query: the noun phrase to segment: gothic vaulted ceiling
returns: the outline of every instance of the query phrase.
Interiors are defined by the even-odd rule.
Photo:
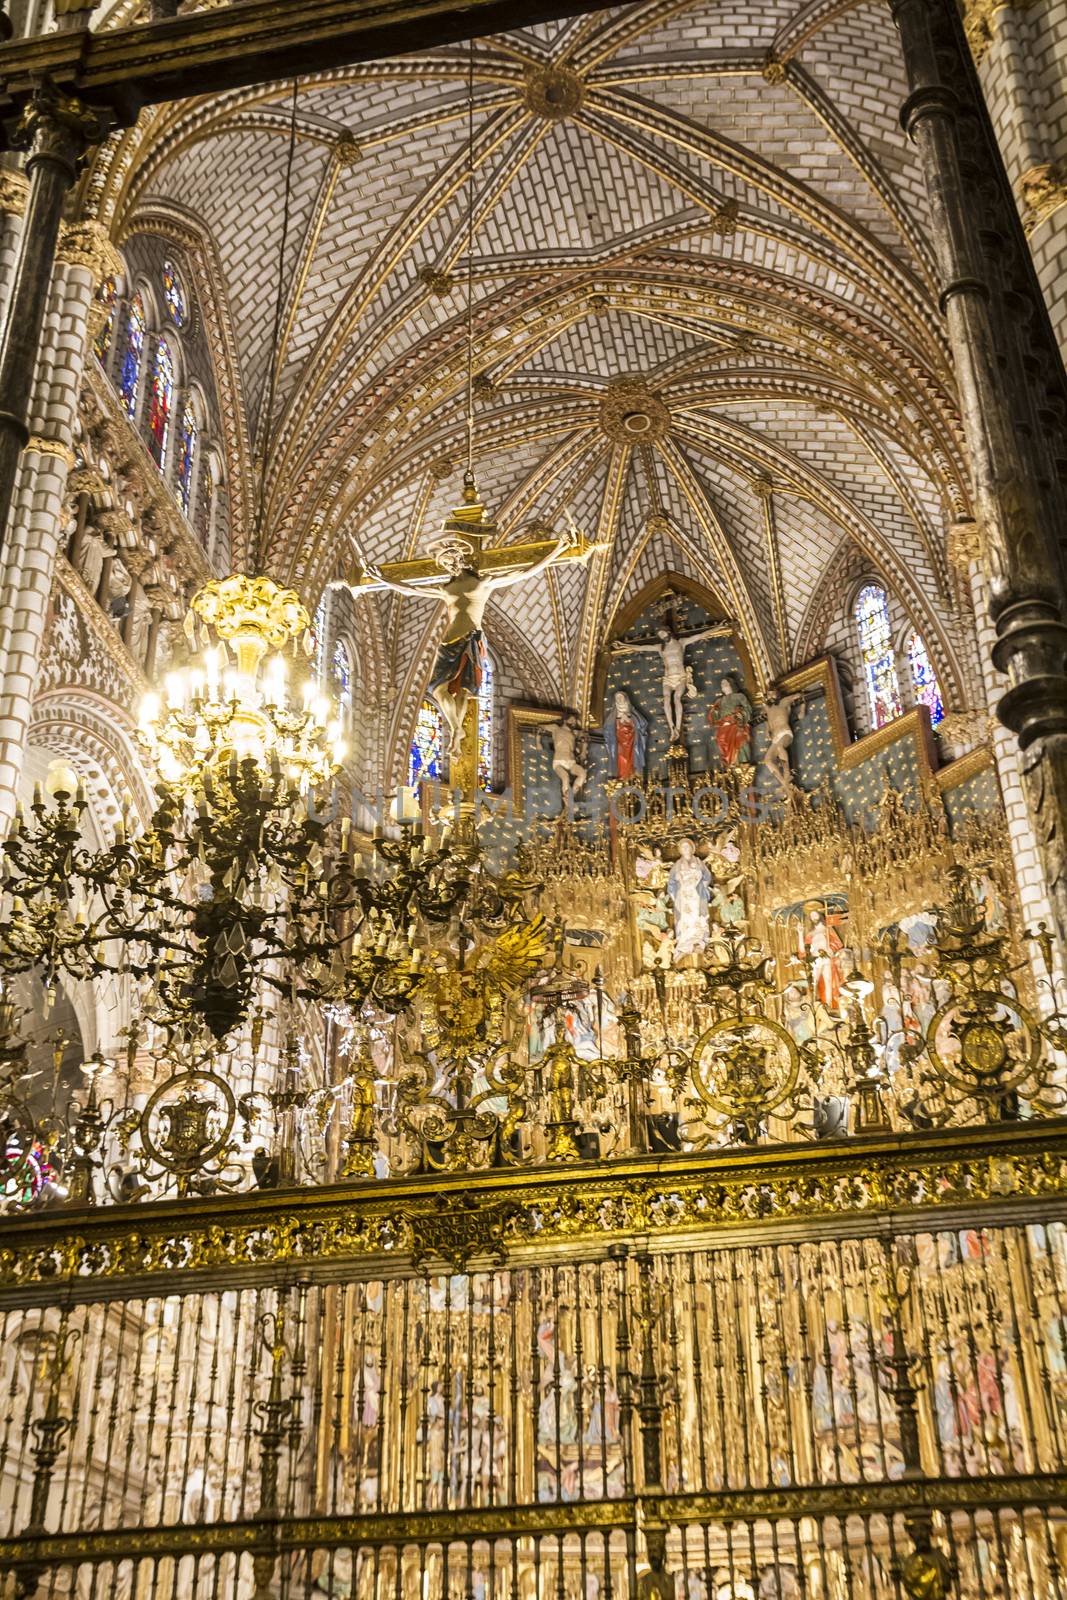
[[[741,629],[756,675],[765,680],[818,650],[843,571],[878,570],[923,629],[952,699],[967,699],[970,657],[944,552],[946,524],[966,510],[959,432],[935,301],[922,179],[896,118],[905,90],[889,9],[879,0],[653,0],[477,42],[473,51],[475,181],[474,314],[478,475],[484,500],[510,533],[572,514],[610,547],[587,564],[505,591],[487,624],[530,694],[582,706],[611,620],[655,573],[671,569],[704,584]],[[332,72],[299,86],[272,417],[266,417],[283,229],[291,92],[286,85],[162,107],[108,145],[87,181],[87,197],[117,241],[150,228],[192,245],[214,310],[238,541],[251,542],[254,461],[267,457],[262,559],[313,601],[328,577],[413,552],[457,500],[465,445],[468,48],[463,46]],[[421,692],[434,640],[432,606],[385,597],[365,600],[368,663],[403,723]]]

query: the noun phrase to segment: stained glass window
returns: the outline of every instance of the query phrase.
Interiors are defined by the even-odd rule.
[[[186,303],[181,281],[173,265],[169,261],[164,263],[161,278],[164,302],[170,316],[176,327],[181,328],[186,322]]]
[[[482,660],[482,679],[478,696],[479,776],[479,786],[487,791],[491,788],[493,772],[493,687],[494,671],[491,657],[487,653]]]
[[[119,384],[121,396],[128,416],[132,419],[136,414],[141,367],[146,330],[146,322],[144,308],[140,295],[135,295],[130,303],[127,323],[126,344]]]
[[[936,674],[921,636],[916,630],[908,636],[906,648],[916,704],[927,705],[932,725],[939,723],[944,714],[940,689]]]
[[[165,461],[170,428],[174,383],[174,366],[172,354],[166,340],[159,339],[153,370],[148,422],[149,432],[149,445],[154,458],[161,469]]]
[[[191,404],[187,402],[183,408],[179,436],[179,451],[177,471],[177,484],[179,499],[183,511],[188,515],[190,508],[198,431],[194,412]]]
[[[325,645],[327,626],[327,613],[329,592],[325,591],[315,612],[312,624],[312,645],[315,677],[321,688],[323,680],[325,663]]]
[[[902,714],[902,707],[890,627],[886,591],[877,585],[867,585],[861,590],[856,603],[856,616],[872,723],[878,729]]]
[[[351,662],[348,650],[344,643],[339,640],[334,644],[331,667],[333,692],[336,697],[343,722],[347,720],[352,707]]]
[[[95,355],[101,364],[105,364],[114,329],[116,281],[113,275],[104,280],[99,292],[99,300],[107,309],[106,319],[95,338],[93,346]]]
[[[425,699],[418,713],[411,749],[409,768],[409,784],[414,787],[423,780],[438,781],[443,778],[443,713],[433,702]]]

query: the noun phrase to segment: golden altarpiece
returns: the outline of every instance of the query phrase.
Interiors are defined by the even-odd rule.
[[[461,782],[366,837],[350,827],[331,708],[303,680],[304,607],[268,579],[211,582],[189,613],[190,666],[142,716],[160,780],[151,825],[88,842],[79,774],[59,762],[7,843],[0,940],[5,1214],[0,1223],[0,1582],[6,1595],[359,1597],[363,1600],[758,1600],[1051,1595],[1067,1586],[1067,1266],[1063,1022],[1046,931],[1020,925],[995,778],[984,752],[940,767],[925,709],[851,745],[829,663],[795,672],[762,704],[730,631],[697,596],[662,583],[604,661],[601,727],[553,744],[560,713],[513,708],[508,804]],[[125,1058],[69,1063],[61,1038],[30,1047],[20,1028],[30,982],[43,1009],[69,983],[124,985],[134,997]],[[685,645],[687,700],[673,729],[658,708],[665,636]]]

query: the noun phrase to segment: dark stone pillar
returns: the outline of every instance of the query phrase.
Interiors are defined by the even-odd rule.
[[[997,632],[994,660],[1010,684],[997,709],[1000,719],[1018,735],[1031,812],[1060,936],[1067,941],[1067,600],[1062,539],[1067,537],[1067,380],[954,0],[889,0],[900,35],[910,92],[900,117],[919,154],[931,208],[943,311],[957,378],[962,418],[972,470],[974,502]]]
[[[64,201],[76,174],[77,162],[89,144],[102,138],[106,126],[102,115],[45,83],[35,89],[11,133],[13,147],[27,150],[28,195],[0,347],[0,541],[4,538],[13,498],[20,454],[28,439],[28,417],[38,350],[50,288]]]

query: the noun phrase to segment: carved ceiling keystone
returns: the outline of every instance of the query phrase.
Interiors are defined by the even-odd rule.
[[[662,399],[652,390],[644,379],[639,377],[619,377],[609,383],[600,406],[600,425],[606,437],[615,443],[646,443],[663,438],[670,429],[670,414]]]
[[[551,121],[561,121],[575,114],[583,103],[585,91],[584,81],[572,69],[563,65],[554,65],[546,68],[532,67],[526,73],[524,89],[525,104],[530,111]]]

